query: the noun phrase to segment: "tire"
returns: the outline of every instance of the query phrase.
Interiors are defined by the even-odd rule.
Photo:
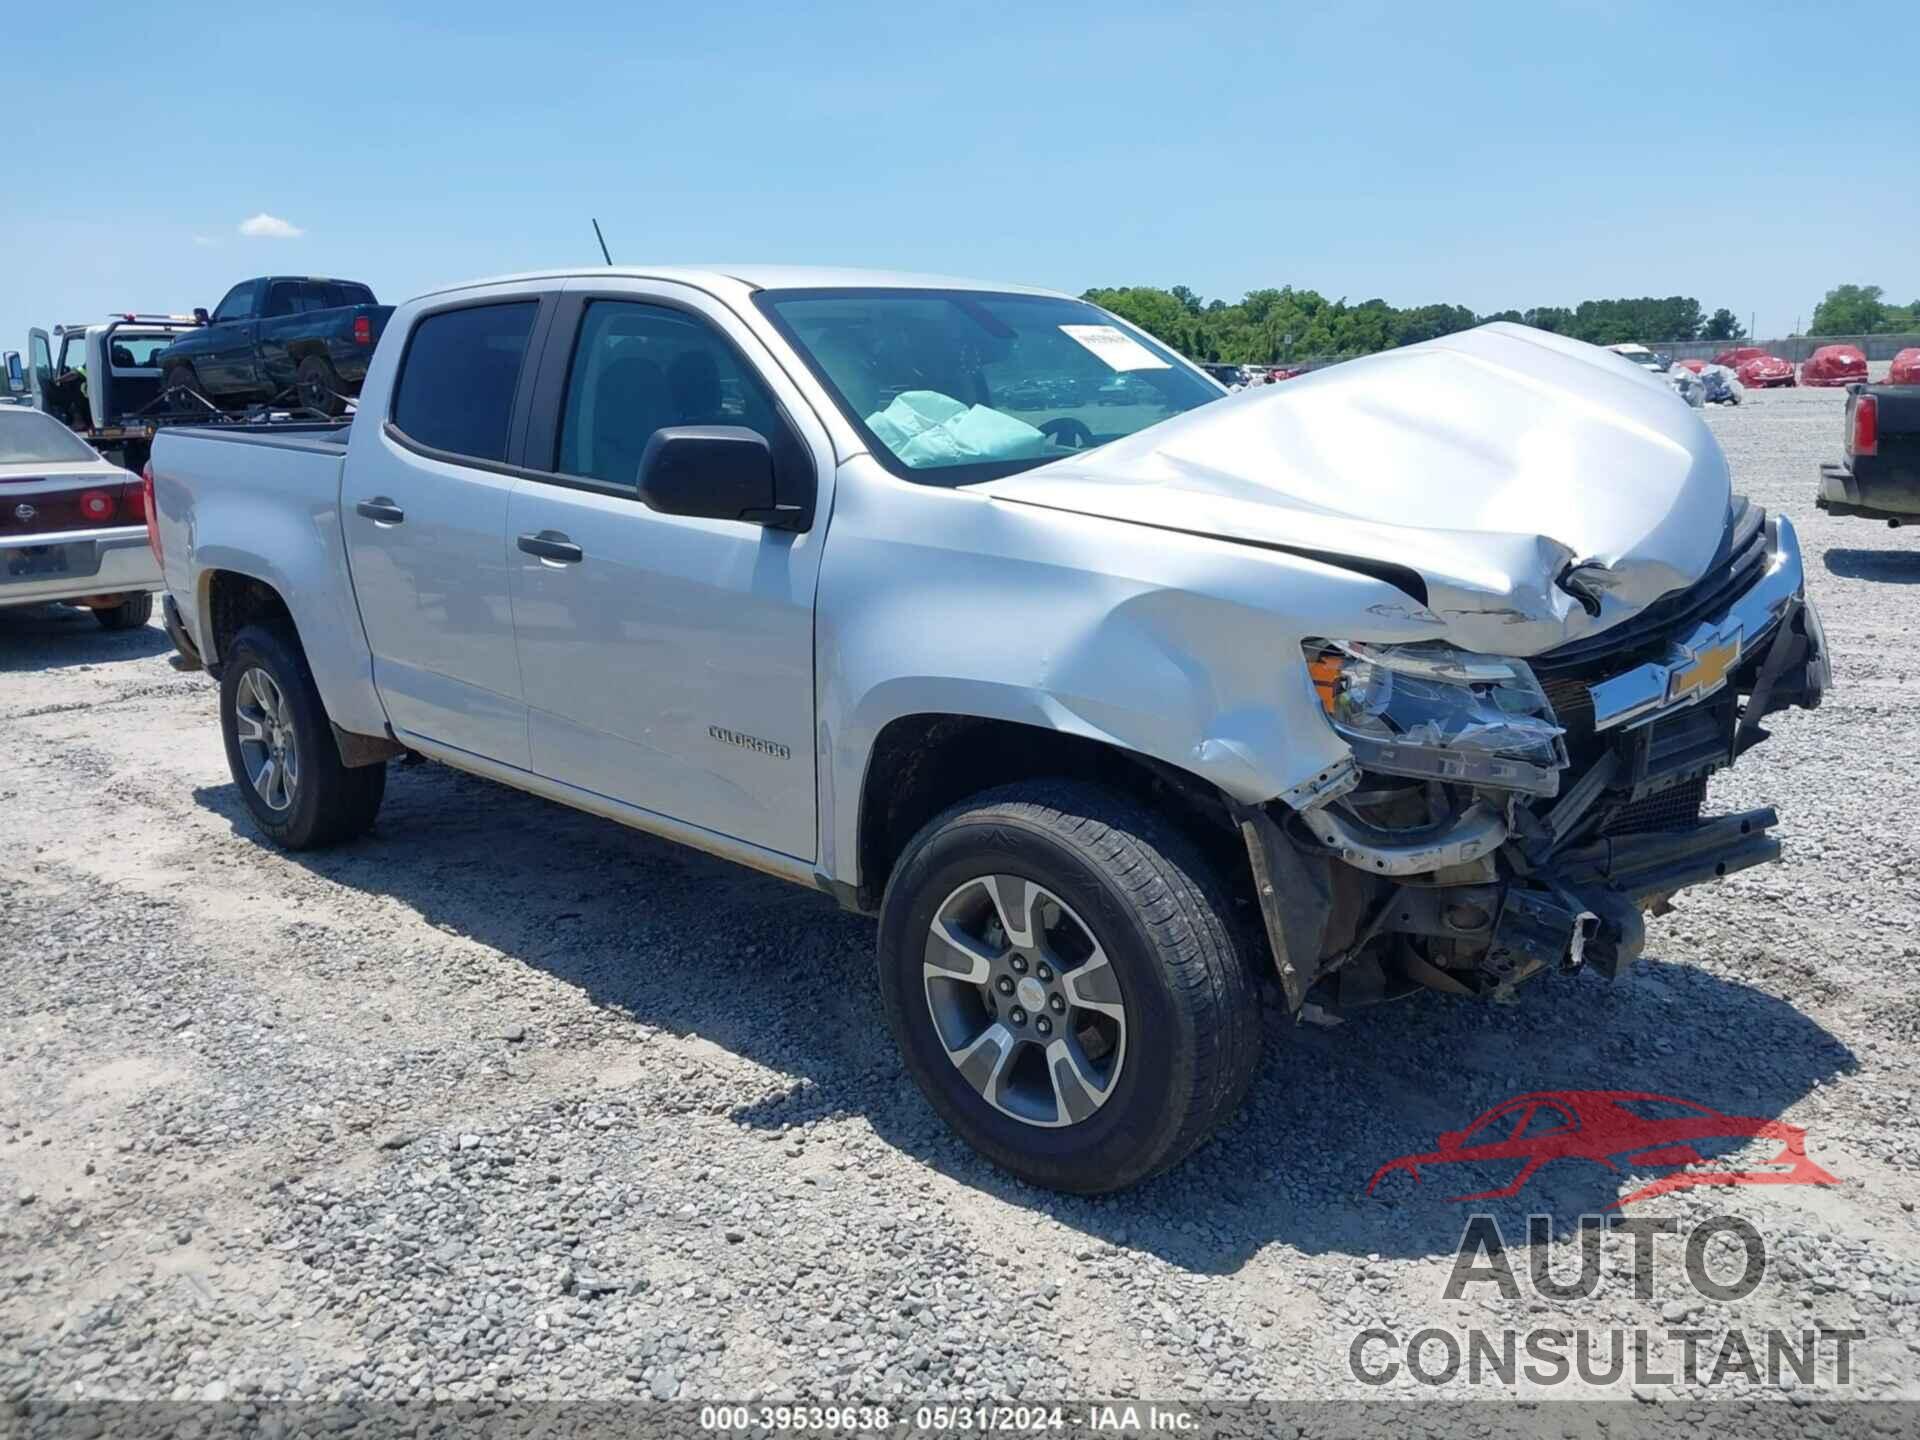
[[[330,416],[337,416],[345,412],[345,402],[341,394],[342,382],[330,361],[320,355],[310,355],[301,361],[296,374],[296,386],[302,405]]]
[[[271,842],[290,851],[320,848],[358,836],[372,826],[387,784],[385,765],[348,768],[342,764],[328,719],[298,640],[283,626],[254,625],[241,629],[223,658],[219,714],[231,774],[256,825]],[[277,773],[263,775],[263,764],[271,759]]]
[[[168,390],[183,388],[198,392],[198,382],[195,374],[191,367],[183,364],[170,368],[165,375],[164,388]],[[184,396],[176,396],[170,403],[175,410],[187,408],[193,403]]]
[[[1095,784],[1039,780],[983,793],[934,818],[907,846],[886,888],[879,935],[879,982],[886,1015],[910,1074],[938,1113],[971,1147],[1024,1181],[1055,1190],[1096,1194],[1125,1188],[1180,1161],[1238,1107],[1258,1067],[1262,1022],[1254,976],[1236,942],[1219,884],[1195,847],[1132,800]],[[963,951],[935,939],[935,922],[971,943]],[[1023,905],[1037,921],[1008,923]]]
[[[121,603],[110,608],[93,610],[94,617],[101,627],[110,631],[121,631],[144,627],[151,621],[155,600],[150,592],[121,597]]]

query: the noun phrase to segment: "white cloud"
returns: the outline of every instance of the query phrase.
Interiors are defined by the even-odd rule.
[[[237,228],[241,235],[249,238],[294,239],[301,237],[304,233],[302,229],[285,220],[267,213],[261,212],[242,221]]]

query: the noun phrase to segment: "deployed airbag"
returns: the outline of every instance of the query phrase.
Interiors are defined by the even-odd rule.
[[[867,417],[866,424],[902,463],[915,468],[1040,457],[1050,452],[1047,438],[1039,429],[987,406],[969,406],[942,393],[923,390],[901,392],[886,408]]]

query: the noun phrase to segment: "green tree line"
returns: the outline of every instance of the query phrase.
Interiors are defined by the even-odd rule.
[[[1813,313],[1809,335],[1852,335],[1920,332],[1920,298],[1904,306],[1885,303],[1882,286],[1843,284],[1828,291]]]
[[[1203,298],[1186,286],[1091,288],[1082,297],[1123,317],[1194,358],[1225,363],[1280,363],[1292,357],[1353,356],[1407,345],[1496,320],[1514,321],[1602,345],[1649,339],[1745,339],[1745,329],[1728,308],[1705,315],[1698,300],[1685,296],[1590,300],[1573,307],[1551,306],[1477,314],[1466,305],[1432,304],[1402,309],[1377,298],[1354,304],[1291,287],[1253,290],[1237,303]]]

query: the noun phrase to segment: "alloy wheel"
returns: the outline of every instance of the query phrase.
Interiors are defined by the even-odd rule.
[[[235,689],[235,717],[239,750],[251,785],[268,808],[278,813],[291,809],[298,791],[299,757],[292,717],[284,694],[277,682],[261,667],[251,667],[241,677]]]
[[[998,1111],[1026,1124],[1059,1128],[1088,1119],[1112,1096],[1126,1057],[1127,1015],[1116,972],[1089,927],[1063,900],[1037,883],[1009,874],[973,878],[952,892],[936,911],[926,943],[923,971],[925,995],[933,1025],[950,1061],[970,1086]]]

